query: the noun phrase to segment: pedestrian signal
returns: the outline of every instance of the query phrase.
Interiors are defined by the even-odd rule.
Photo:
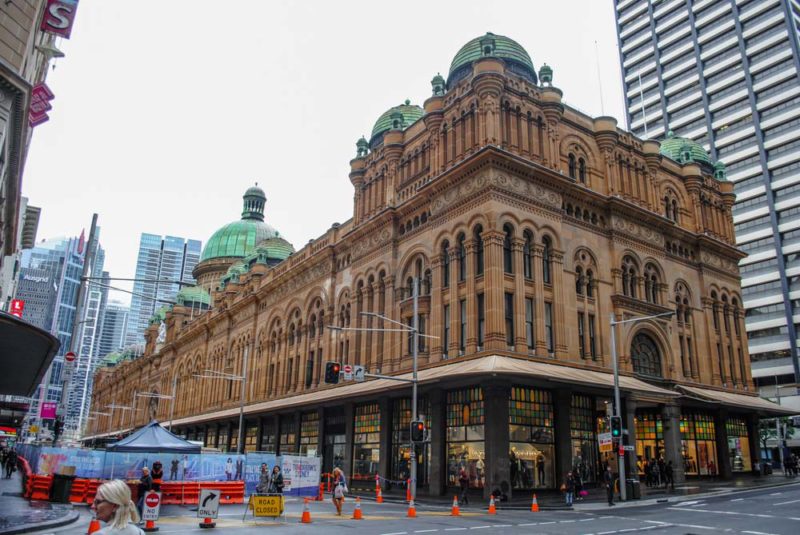
[[[340,362],[327,362],[326,365],[324,382],[330,384],[338,384],[340,376],[341,366]]]
[[[621,437],[622,433],[622,425],[620,416],[610,416],[610,425],[612,438],[617,438]]]
[[[425,427],[424,422],[420,421],[411,421],[411,442],[424,442],[424,435]]]

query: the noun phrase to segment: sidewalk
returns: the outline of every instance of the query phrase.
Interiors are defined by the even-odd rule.
[[[8,535],[41,530],[65,525],[76,521],[79,517],[79,513],[69,504],[53,504],[42,501],[30,501],[22,497],[22,485],[20,473],[18,471],[13,474],[11,479],[0,478],[0,535]]]

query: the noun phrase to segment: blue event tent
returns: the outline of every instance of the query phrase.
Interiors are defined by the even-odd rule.
[[[147,425],[125,438],[107,446],[106,451],[111,452],[146,452],[169,453],[200,454],[202,450],[200,446],[189,442],[173,434],[161,426],[157,421],[153,420]]]

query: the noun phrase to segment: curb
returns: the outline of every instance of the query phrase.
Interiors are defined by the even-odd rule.
[[[0,530],[0,535],[11,535],[39,531],[51,528],[60,527],[70,524],[75,523],[81,516],[78,511],[71,511],[68,515],[56,520],[34,524],[23,525],[6,530]]]

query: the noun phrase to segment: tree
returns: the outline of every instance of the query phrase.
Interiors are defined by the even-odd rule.
[[[759,437],[761,448],[766,450],[768,447],[768,442],[774,440],[777,442],[777,432],[775,419],[773,418],[759,420]],[[792,420],[788,417],[782,417],[778,419],[781,425],[785,430],[785,439],[793,438],[795,433],[795,429],[792,425]]]

